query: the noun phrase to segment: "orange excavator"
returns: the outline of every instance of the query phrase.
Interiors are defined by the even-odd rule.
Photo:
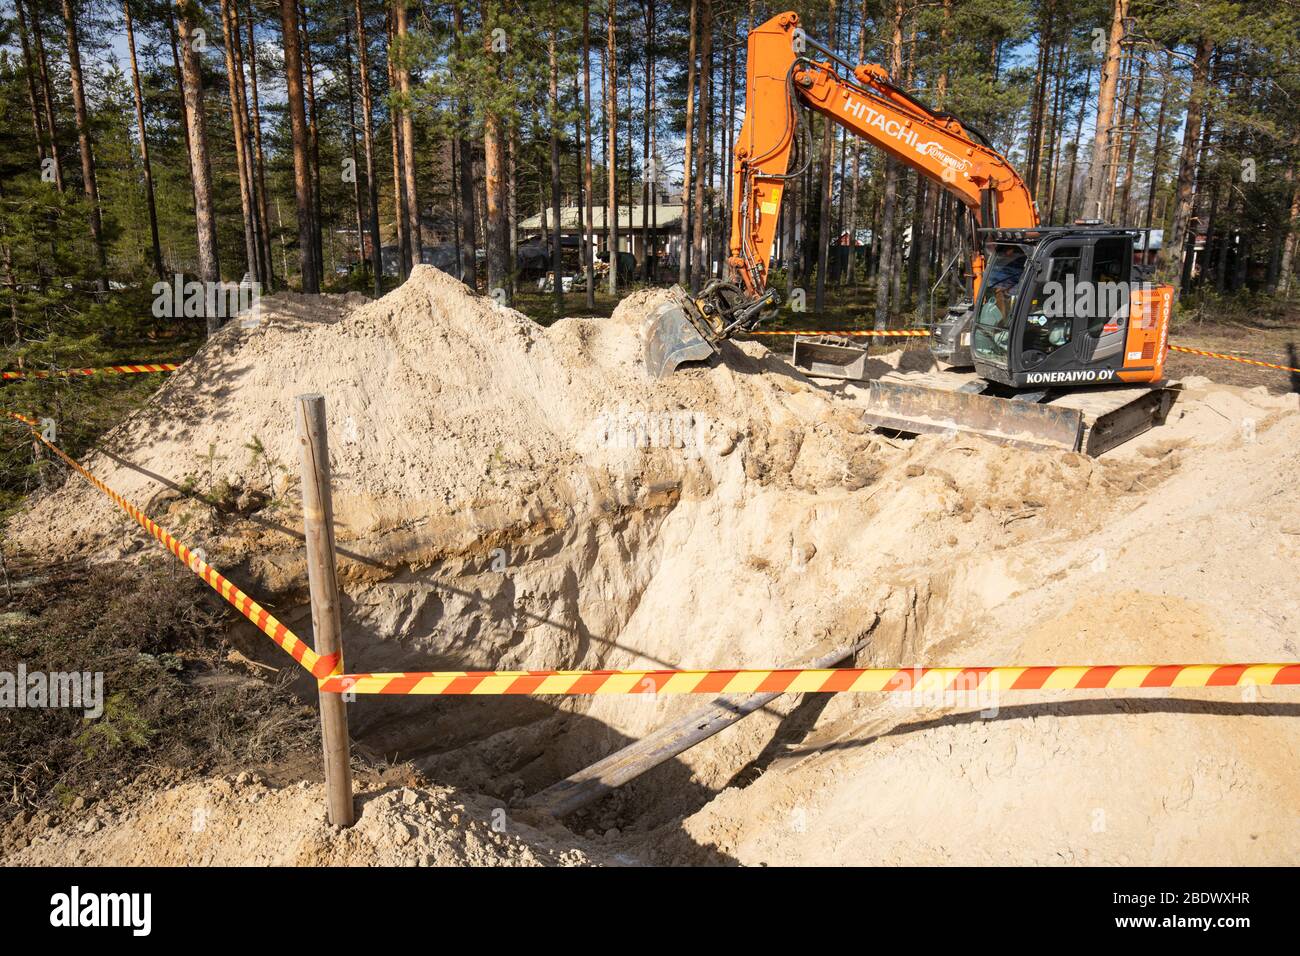
[[[946,371],[974,368],[965,375],[869,376],[865,350],[824,340],[795,340],[793,363],[810,376],[865,382],[868,422],[903,432],[977,431],[999,441],[1099,453],[1163,421],[1177,392],[1162,380],[1173,288],[1137,281],[1133,252],[1143,232],[1095,223],[1061,227],[1041,227],[1032,194],[1017,172],[980,131],[946,112],[932,110],[893,83],[880,65],[853,65],[800,30],[798,14],[787,11],[754,29],[748,36],[747,112],[734,153],[734,205],[726,280],[712,280],[695,296],[680,289],[651,317],[645,342],[646,369],[656,378],[685,363],[711,360],[723,341],[776,315],[780,292],[767,284],[783,194],[795,153],[807,155],[804,111],[814,110],[889,154],[962,202],[971,212],[969,263],[973,302],[959,303],[929,329],[934,368]]]

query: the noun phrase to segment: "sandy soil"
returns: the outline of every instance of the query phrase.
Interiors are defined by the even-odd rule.
[[[868,636],[861,664],[1138,663],[1294,660],[1300,615],[1297,398],[1190,379],[1168,423],[1098,461],[1067,453],[1013,451],[965,436],[886,439],[861,427],[851,393],[822,390],[755,343],[727,347],[723,363],[652,384],[640,370],[639,324],[662,293],[637,293],[606,320],[567,320],[545,330],[428,268],[378,303],[277,296],[260,326],[227,329],[88,459],[94,471],[192,544],[306,635],[291,396],[314,390],[327,395],[350,670],[466,667],[762,666],[792,662]],[[1294,690],[1015,695],[999,701],[933,701],[855,696],[786,698],[578,815],[524,841],[537,862],[854,863],[1287,863],[1300,857]],[[410,761],[432,779],[516,817],[518,801],[703,702],[684,699],[450,700],[363,700],[350,707],[353,733],[371,749]],[[95,492],[70,483],[16,519],[9,532],[34,553],[68,541],[91,560],[117,560],[147,546]],[[333,862],[352,852],[360,862],[503,862],[502,852],[445,852],[430,812],[429,849],[364,850],[311,826],[253,828],[218,861]],[[83,834],[71,822],[23,852],[24,863],[80,853],[103,863],[141,859],[124,834],[178,812],[166,801],[206,799],[208,783],[178,798],[161,793],[132,817]],[[270,790],[257,806],[317,821],[319,795]],[[169,862],[216,860],[205,842],[188,838],[160,851]],[[281,665],[263,639],[237,626],[231,636],[248,655]],[[559,859],[547,846],[584,846],[599,835],[604,856]],[[365,812],[387,817],[418,812],[372,799]],[[212,491],[222,509],[194,499],[189,490]]]
[[[291,866],[570,866],[597,863],[582,850],[560,845],[533,828],[510,818],[501,805],[442,787],[359,789],[357,823],[346,831],[333,831],[323,819],[324,787],[304,782],[290,787],[270,787],[252,775],[191,782],[157,791],[120,813],[104,806],[92,808],[72,824],[48,829],[34,828],[35,838],[20,848],[11,845],[6,861],[10,865]]]

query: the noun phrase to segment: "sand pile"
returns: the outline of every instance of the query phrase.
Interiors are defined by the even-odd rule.
[[[1005,694],[998,700],[898,700],[836,716],[829,707],[811,731],[794,739],[751,787],[727,790],[685,822],[681,839],[664,847],[665,859],[693,860],[701,843],[742,862],[1004,865],[1034,863],[1251,865],[1293,863],[1300,854],[1299,696],[1293,688],[1226,688],[1105,693]],[[1134,480],[1152,487],[1136,497],[1073,497],[1079,512],[1106,517],[1088,533],[1034,533],[1024,544],[953,562],[951,600],[929,629],[934,664],[1289,661],[1300,660],[1300,582],[1293,570],[1300,551],[1300,490],[1292,478],[1300,464],[1300,416],[1285,411],[1295,400],[1203,384],[1214,407],[1243,415],[1215,439],[1194,431],[1205,412],[1195,396],[1163,435],[1153,431],[1131,453],[1175,463]]]
[[[5,859],[8,865],[255,866],[565,866],[598,863],[581,850],[558,846],[547,835],[510,817],[501,805],[443,787],[363,789],[357,794],[358,818],[353,828],[337,832],[325,824],[323,786],[305,783],[283,788],[270,787],[246,774],[237,777],[206,780],[160,791],[123,813],[100,807],[63,826],[43,831],[27,828],[25,834],[37,833],[31,844],[11,851]]]
[[[608,320],[565,320],[545,330],[427,268],[377,303],[277,296],[260,326],[227,329],[88,459],[95,472],[195,545],[307,637],[291,396],[309,390],[327,395],[349,669],[762,666],[799,661],[868,636],[860,664],[1110,663],[1212,658],[1285,659],[1296,620],[1295,537],[1281,530],[1298,503],[1285,477],[1294,473],[1300,430],[1291,400],[1205,385],[1168,424],[1106,459],[1006,449],[966,436],[892,440],[864,430],[851,395],[818,388],[757,344],[727,346],[723,363],[651,383],[641,370],[639,324],[664,293],[636,293]],[[1176,782],[1200,779],[1186,812],[1227,834],[1240,824],[1220,810],[1264,812],[1264,803],[1204,802],[1255,773],[1169,755],[1170,743],[1205,731],[1215,754],[1227,740],[1277,756],[1282,720],[1186,708],[1123,720],[1061,718],[1052,738],[1038,731],[1049,718],[941,721],[945,708],[848,696],[781,700],[569,821],[577,832],[619,831],[619,852],[681,861],[908,860],[951,855],[963,828],[976,827],[982,848],[1003,862],[1050,857],[1046,845],[1080,846],[1051,820],[1091,816],[1092,789],[1074,785],[1075,766],[1111,794],[1111,833],[1140,862],[1165,852],[1154,836]],[[362,699],[349,710],[354,734],[371,749],[408,758],[437,780],[511,805],[703,702],[685,697],[567,699]],[[11,528],[30,549],[69,539],[98,559],[146,547],[97,493],[72,483],[38,503]],[[246,628],[235,633],[244,652],[280,666],[278,652]],[[1107,777],[1103,762],[1125,769],[1160,762],[1167,772]],[[1006,838],[1031,809],[1040,828]],[[1207,440],[1203,417],[1228,421]],[[1148,829],[1119,827],[1131,810]],[[1142,718],[1169,721],[1153,734]]]

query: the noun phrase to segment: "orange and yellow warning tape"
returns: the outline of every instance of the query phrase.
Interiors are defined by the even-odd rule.
[[[1300,368],[1297,368],[1224,354],[1170,344],[1170,350],[1184,353],[1230,361],[1255,366],[1295,373],[1300,373]]]
[[[320,656],[274,616],[185,545],[43,436],[39,430],[39,422],[26,416],[9,411],[8,416],[27,425],[37,439],[89,483],[108,497],[138,523],[179,560],[313,675],[319,679],[334,674],[340,669],[339,655]]]
[[[177,370],[180,366],[173,363],[154,363],[110,366],[101,368],[87,368],[40,371],[0,371],[0,379],[42,378],[80,376],[88,376],[107,373],[126,374],[168,372]]]
[[[853,693],[1013,691],[1300,685],[1300,663],[1282,664],[1233,664],[797,669],[682,670],[620,670],[458,671],[332,675],[318,681],[322,691],[366,694],[479,695],[705,694],[778,693]]]
[[[794,335],[817,336],[870,337],[929,337],[932,333],[928,330],[755,330],[748,334],[759,336],[783,336]],[[1168,349],[1178,352],[1219,359],[1266,368],[1295,373],[1300,373],[1298,368],[1225,354],[1170,344]]]
[[[758,336],[798,335],[819,336],[872,337],[929,337],[932,333],[928,330],[917,330],[910,329],[906,330],[757,330],[747,333]]]

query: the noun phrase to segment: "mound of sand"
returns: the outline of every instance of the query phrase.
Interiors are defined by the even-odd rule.
[[[94,472],[178,533],[308,637],[291,401],[312,390],[327,396],[349,670],[513,667],[762,666],[799,661],[867,636],[864,665],[1294,660],[1291,638],[1300,613],[1293,474],[1300,461],[1300,423],[1293,400],[1194,382],[1168,423],[1104,459],[1002,448],[968,436],[890,440],[864,430],[851,392],[820,389],[757,344],[727,346],[721,363],[650,382],[641,371],[639,325],[664,293],[636,293],[607,320],[564,320],[545,330],[431,269],[418,269],[404,286],[376,302],[276,296],[259,326],[226,329],[88,458]],[[1013,719],[982,719],[966,705],[852,696],[782,699],[570,820],[577,832],[619,830],[618,849],[636,858],[705,862],[1120,860],[1142,862],[1204,860],[1240,831],[1240,813],[1259,821],[1240,859],[1277,860],[1294,851],[1293,717],[1209,691],[1181,691],[1156,709],[1124,700],[1020,697],[1001,703]],[[511,804],[703,703],[683,697],[563,699],[362,699],[349,710],[354,734],[373,750],[408,758],[435,780]],[[69,542],[99,560],[144,548],[140,534],[95,492],[74,481],[38,502],[9,529],[31,550]],[[244,652],[281,667],[279,653],[245,626],[233,634]],[[1089,837],[1100,806],[1109,837]],[[299,858],[276,841],[275,859]]]
[[[44,830],[28,828],[36,837],[6,857],[8,865],[255,866],[553,866],[590,865],[594,860],[581,850],[561,847],[536,829],[510,818],[501,806],[442,787],[361,789],[357,795],[358,817],[353,828],[337,832],[324,823],[324,787],[306,783],[276,789],[244,773],[237,778],[218,778],[188,783],[156,793],[123,813],[99,806],[71,824]]]

